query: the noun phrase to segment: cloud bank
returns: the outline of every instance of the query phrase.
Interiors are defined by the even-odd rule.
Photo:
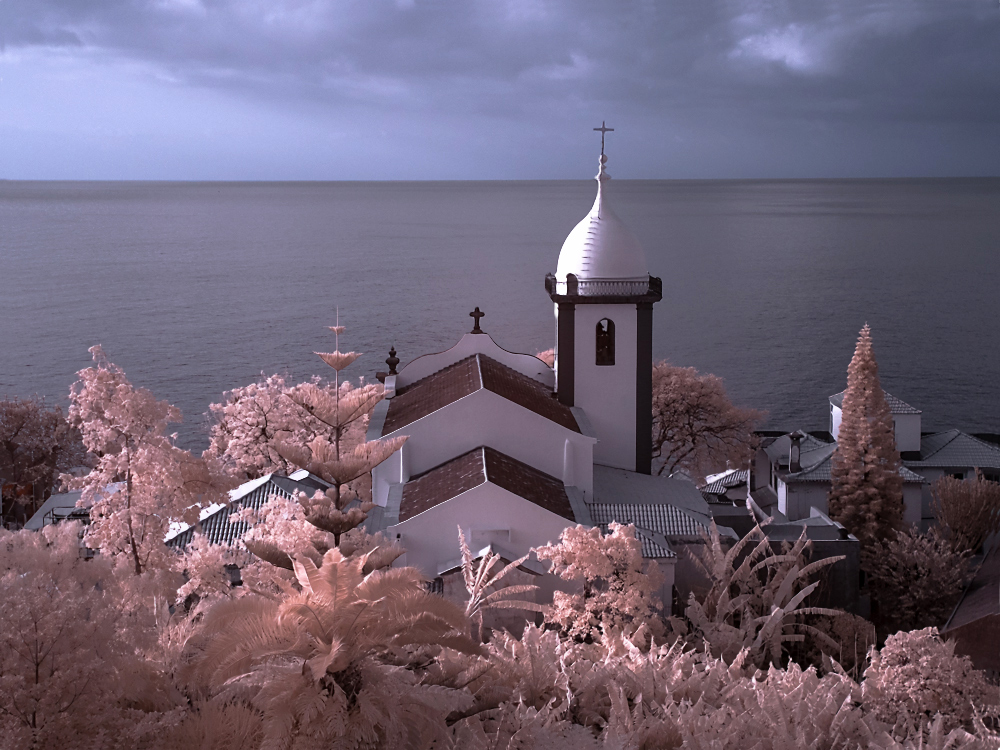
[[[593,169],[593,127],[605,119],[617,129],[610,144],[617,177],[874,176],[1000,174],[996,135],[1000,117],[1000,5],[986,0],[785,1],[775,0],[300,0],[0,0],[0,177],[263,179],[565,178],[587,176]]]

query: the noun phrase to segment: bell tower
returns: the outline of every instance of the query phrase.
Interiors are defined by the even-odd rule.
[[[594,448],[594,463],[650,475],[652,458],[652,306],[662,298],[662,280],[649,275],[644,253],[637,239],[611,210],[607,198],[607,157],[604,152],[604,134],[612,130],[601,123],[602,143],[596,200],[589,214],[570,232],[561,249],[555,274],[546,275],[546,289],[554,303],[556,323],[555,369],[557,398],[564,404],[584,409],[599,439]]]

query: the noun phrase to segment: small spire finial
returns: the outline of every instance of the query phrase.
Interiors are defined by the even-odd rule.
[[[385,361],[389,368],[389,375],[397,375],[396,367],[400,361],[396,354],[395,346],[391,346],[389,356]]]
[[[480,326],[480,319],[486,315],[485,313],[481,312],[478,306],[476,306],[474,311],[468,314],[475,319],[474,327],[471,333],[476,334],[480,334],[484,333]]]

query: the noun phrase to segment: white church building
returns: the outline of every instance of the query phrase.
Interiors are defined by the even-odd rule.
[[[578,524],[606,527],[610,522],[635,523],[645,557],[657,561],[665,575],[664,600],[669,608],[674,581],[685,599],[690,561],[678,554],[686,544],[699,544],[710,520],[707,503],[692,482],[651,476],[652,306],[661,299],[661,282],[649,274],[642,246],[609,206],[607,158],[602,152],[594,206],[565,239],[554,272],[545,277],[545,288],[554,304],[556,326],[555,361],[552,368],[534,356],[506,351],[481,329],[477,307],[473,329],[448,350],[419,357],[396,371],[394,351],[387,362],[391,370],[384,375],[385,395],[370,419],[368,440],[407,435],[405,445],[373,471],[373,502],[367,526],[399,540],[408,552],[397,564],[415,566],[443,589],[460,556],[457,530],[461,527],[475,554],[491,549],[509,561],[557,539],[564,528]],[[543,575],[535,582],[549,591],[555,582]],[[541,575],[545,568],[529,561],[524,570]]]

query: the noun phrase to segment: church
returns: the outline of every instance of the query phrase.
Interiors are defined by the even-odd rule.
[[[557,540],[564,527],[578,525],[607,527],[612,521],[635,525],[645,558],[657,562],[665,576],[663,599],[669,608],[675,583],[687,578],[688,556],[679,554],[687,544],[701,544],[710,520],[707,503],[691,481],[652,476],[651,428],[653,307],[662,297],[660,279],[650,275],[641,244],[611,208],[603,128],[595,204],[564,241],[553,272],[544,277],[545,289],[554,304],[556,337],[553,368],[533,355],[508,352],[480,327],[481,310],[473,310],[474,327],[446,351],[420,356],[396,371],[399,360],[390,352],[388,373],[380,373],[386,392],[370,419],[367,440],[407,436],[404,446],[372,471],[374,504],[366,526],[400,541],[407,551],[397,564],[417,567],[443,592],[460,566],[459,527],[476,556],[491,550],[510,562],[534,548]],[[522,566],[546,592],[554,583],[531,558]],[[686,599],[686,585],[677,594]]]

